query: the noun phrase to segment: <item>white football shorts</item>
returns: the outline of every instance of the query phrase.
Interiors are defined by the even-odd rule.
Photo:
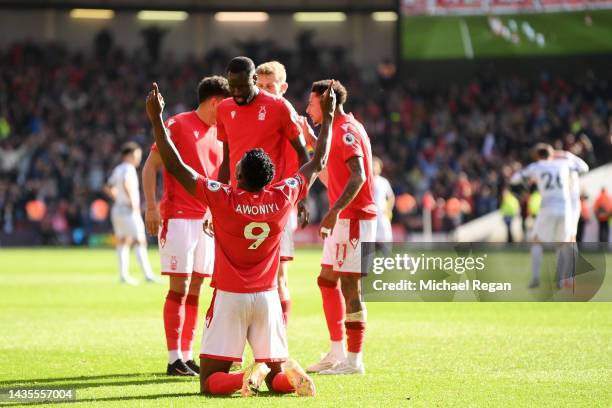
[[[146,239],[144,223],[140,213],[131,211],[130,207],[122,206],[113,206],[111,212],[111,221],[115,236],[119,238],[130,238],[137,241],[146,242]]]
[[[214,269],[214,238],[204,233],[202,219],[176,219],[163,220],[158,236],[158,242],[160,254],[161,268],[162,275],[183,276],[211,277]]]
[[[571,216],[548,214],[544,214],[540,212],[537,216],[531,233],[532,239],[545,243],[568,242],[570,241],[572,233],[572,229],[571,225],[573,221],[573,217]]]
[[[268,291],[252,293],[238,293],[215,290],[210,306],[207,312],[200,357],[229,361],[241,362],[246,342],[250,344],[256,362],[284,362],[288,357],[288,349],[280,302],[277,289]]]
[[[361,275],[361,242],[375,242],[376,234],[376,220],[367,220],[339,219],[330,236],[324,242],[323,254],[321,266],[328,266],[332,267],[334,271],[340,274],[355,275]]]

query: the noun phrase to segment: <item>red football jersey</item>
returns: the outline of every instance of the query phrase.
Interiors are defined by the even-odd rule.
[[[277,275],[280,259],[280,240],[292,209],[296,202],[304,198],[308,190],[307,181],[300,172],[291,177],[267,186],[264,190],[255,193],[233,188],[228,185],[203,177],[198,180],[195,197],[208,205],[213,217],[215,237],[215,266],[211,283],[212,287],[229,292],[250,293],[271,290],[277,287]]]
[[[287,140],[285,150],[285,174],[283,178],[288,178],[295,174],[300,168],[300,163],[299,159],[298,154],[289,141]],[[300,128],[300,135],[304,134],[300,126]],[[305,149],[308,151],[308,144]]]
[[[375,219],[377,214],[373,191],[372,156],[369,138],[363,126],[350,114],[343,114],[335,118],[332,129],[332,142],[327,165],[328,173],[328,199],[330,207],[334,205],[344,190],[351,174],[346,161],[353,157],[363,157],[366,180],[357,195],[345,209],[340,213],[339,218],[350,219]]]
[[[170,137],[184,162],[200,174],[213,179],[217,178],[219,168],[223,159],[223,150],[222,143],[217,140],[217,131],[216,126],[208,126],[198,117],[195,111],[178,114],[168,119],[165,124],[170,134]],[[203,217],[207,210],[206,204],[189,194],[175,178],[163,168],[163,195],[160,204],[160,214],[163,219],[179,218],[186,219],[199,219]],[[151,150],[157,150],[155,143]]]
[[[237,105],[232,98],[227,98],[219,104],[217,111],[217,117],[218,139],[229,144],[230,154],[230,178],[232,187],[236,188],[236,178],[235,171],[236,165],[246,152],[254,148],[262,148],[268,155],[275,166],[275,177],[273,183],[287,177],[285,155],[287,142],[296,138],[301,131],[297,120],[298,116],[291,104],[285,99],[260,90],[258,94],[248,105]]]
[[[283,177],[284,178],[290,177],[296,173],[300,169],[298,155],[293,147],[290,142],[286,142],[285,149],[284,157],[285,163],[285,167]]]

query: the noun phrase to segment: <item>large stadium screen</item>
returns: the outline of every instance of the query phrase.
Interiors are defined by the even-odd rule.
[[[612,0],[590,1],[572,0],[401,0],[401,55],[404,60],[463,58],[487,58],[521,56],[548,56],[590,54],[600,54],[612,52]]]

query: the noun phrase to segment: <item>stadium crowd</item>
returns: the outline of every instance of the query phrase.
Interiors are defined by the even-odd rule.
[[[289,88],[287,97],[303,115],[313,79],[336,78],[343,82],[349,91],[348,109],[364,124],[372,141],[373,153],[383,159],[385,174],[398,196],[394,222],[404,225],[409,232],[421,230],[423,204],[433,209],[433,231],[449,231],[461,223],[497,209],[508,178],[520,162],[528,161],[528,149],[537,141],[548,141],[580,156],[593,168],[611,156],[612,85],[589,72],[563,80],[543,73],[536,81],[517,77],[501,78],[488,71],[471,81],[440,90],[422,88],[416,81],[398,81],[394,65],[388,62],[362,70],[350,62],[345,49],[315,47],[309,35],[300,36],[294,51],[279,49],[266,42],[236,44],[258,63],[277,58],[287,67]],[[152,140],[145,117],[144,98],[152,80],[159,81],[168,102],[167,115],[195,107],[197,82],[205,75],[222,73],[232,54],[215,48],[202,59],[189,58],[181,60],[169,54],[159,57],[159,44],[152,40],[140,50],[130,54],[115,45],[109,33],[100,33],[89,54],[71,51],[60,44],[19,43],[0,49],[0,231],[8,234],[19,229],[38,228],[45,242],[55,242],[62,235],[67,243],[82,243],[89,231],[109,229],[102,190],[111,169],[118,161],[119,145],[129,140],[139,143],[147,152]],[[325,212],[325,193],[320,185],[311,192],[311,216],[315,221]]]

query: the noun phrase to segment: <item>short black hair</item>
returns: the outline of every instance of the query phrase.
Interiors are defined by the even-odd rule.
[[[227,66],[226,72],[237,73],[247,72],[248,73],[255,71],[255,66],[254,62],[250,58],[243,56],[239,56],[232,59]]]
[[[245,180],[248,186],[254,190],[260,190],[263,188],[273,180],[275,173],[275,167],[269,156],[260,147],[246,152],[241,161],[241,175]]]
[[[133,142],[127,142],[121,146],[121,156],[124,157],[127,155],[132,153],[137,150],[140,150],[141,148],[137,143]]]
[[[554,149],[553,149],[551,145],[546,143],[539,143],[535,145],[534,149],[534,153],[537,158],[540,159],[544,160],[549,158]]]
[[[199,82],[198,87],[198,99],[199,103],[205,102],[208,98],[217,96],[224,97],[229,97],[230,93],[229,86],[226,78],[219,76],[211,76],[209,77],[205,77]]]
[[[348,94],[346,89],[339,80],[334,80],[333,89],[336,95],[336,105],[340,105],[344,104],[347,100]],[[323,95],[329,86],[331,79],[326,79],[317,81],[312,84],[311,91],[319,95]]]

